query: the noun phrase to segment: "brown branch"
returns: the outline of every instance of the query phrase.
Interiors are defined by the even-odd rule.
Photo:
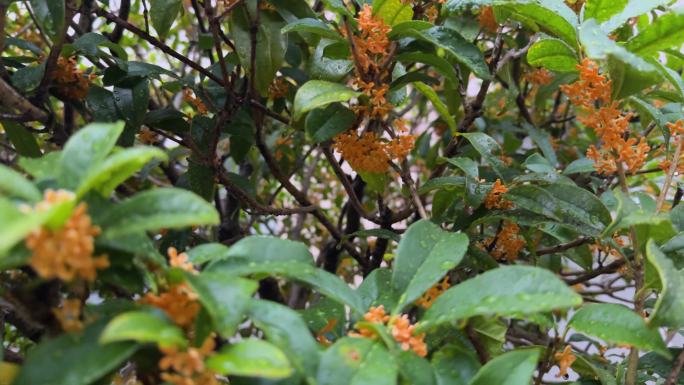
[[[684,348],[681,353],[678,355],[670,373],[664,385],[675,385],[678,383],[679,375],[684,365]]]
[[[0,78],[0,96],[1,94],[0,103],[13,110],[17,110],[21,116],[21,121],[38,121],[43,123],[47,123],[49,119],[49,114],[45,111],[39,108],[34,105],[11,86],[7,83],[4,79]]]
[[[566,284],[570,286],[585,282],[590,280],[603,274],[612,273],[620,269],[627,262],[623,259],[614,261],[610,264],[603,267],[598,268],[577,277],[573,279],[566,280]]]
[[[593,239],[589,237],[582,237],[570,242],[546,248],[536,250],[536,255],[540,256],[541,255],[553,254],[586,244]]]

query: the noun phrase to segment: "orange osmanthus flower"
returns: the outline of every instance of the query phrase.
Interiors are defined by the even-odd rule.
[[[175,385],[218,385],[219,383],[215,375],[212,371],[207,369],[204,362],[207,357],[213,354],[215,347],[214,336],[210,335],[199,348],[191,347],[184,351],[179,350],[176,346],[165,347],[161,346],[159,348],[164,355],[159,362],[159,367],[162,371],[161,376],[162,380]]]
[[[87,95],[89,90],[90,82],[95,77],[95,73],[85,76],[83,71],[77,67],[77,61],[76,57],[72,57],[68,58],[60,57],[57,62],[56,67],[51,74],[51,78],[58,93],[68,99],[75,100],[83,100]]]
[[[109,262],[106,256],[93,257],[94,247],[94,238],[101,233],[99,227],[93,226],[85,203],[80,203],[73,211],[70,217],[60,229],[50,229],[44,226],[34,231],[28,235],[25,241],[27,247],[32,253],[30,261],[30,265],[42,278],[49,279],[57,278],[66,282],[70,282],[77,278],[81,278],[89,282],[93,282],[97,274],[97,269],[103,269],[109,266]],[[47,190],[44,195],[44,201],[38,203],[34,209],[38,211],[47,210],[51,205],[70,200],[75,198],[72,193],[62,190],[57,191]]]
[[[554,357],[558,365],[560,370],[557,376],[560,377],[564,377],[568,375],[568,370],[572,365],[576,359],[576,358],[572,352],[572,347],[569,345],[567,345],[562,352],[555,353]]]
[[[162,310],[178,325],[186,329],[192,326],[200,309],[200,305],[197,300],[197,296],[187,284],[178,284],[170,287],[167,291],[157,295],[149,292],[140,302],[156,307]]]
[[[80,299],[67,299],[62,302],[62,307],[53,309],[53,313],[59,322],[62,328],[66,332],[77,332],[83,329],[83,323],[80,319],[82,306]]]
[[[398,317],[389,317],[386,313],[383,305],[375,307],[371,307],[368,312],[364,315],[364,321],[371,323],[386,325],[390,328],[390,333],[403,350],[412,350],[421,357],[427,356],[427,346],[424,341],[425,333],[415,336],[415,326],[410,323],[407,315],[402,315]],[[353,337],[374,338],[377,337],[374,331],[360,325],[356,327],[359,333],[353,332],[348,334]]]
[[[209,112],[204,102],[194,95],[194,92],[189,88],[183,88],[183,100],[192,105],[196,109],[198,114],[205,115]]]
[[[572,84],[561,86],[561,90],[567,95],[571,103],[583,110],[583,115],[577,118],[581,123],[593,129],[600,138],[600,146],[591,145],[587,152],[587,157],[593,160],[596,168],[600,173],[608,175],[617,172],[618,163],[624,164],[630,173],[634,173],[642,167],[646,160],[650,148],[645,138],[636,139],[628,136],[629,130],[629,124],[632,114],[623,115],[619,108],[619,101],[612,101],[612,83],[604,75],[600,75],[598,65],[586,58],[578,68],[580,72],[579,80]]]
[[[512,202],[503,199],[503,194],[508,193],[508,188],[502,183],[500,179],[497,179],[494,184],[492,188],[486,196],[484,202],[485,207],[488,209],[508,209],[512,207]]]
[[[450,287],[449,278],[445,277],[443,280],[432,287],[419,298],[416,302],[416,304],[426,309],[430,308],[436,299],[444,293]]]
[[[481,27],[486,31],[491,33],[495,33],[498,29],[499,25],[496,19],[492,6],[485,6],[480,9],[478,20]]]
[[[553,80],[553,74],[544,68],[540,68],[524,75],[524,79],[530,83],[534,85],[546,85],[550,84]]]
[[[489,237],[484,240],[484,245],[490,245],[495,240],[495,244],[491,254],[496,260],[506,260],[511,262],[516,260],[520,252],[524,247],[526,243],[520,234],[520,229],[518,225],[512,222],[506,221],[501,230],[495,238]]]

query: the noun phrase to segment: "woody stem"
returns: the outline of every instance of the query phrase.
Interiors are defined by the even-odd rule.
[[[657,201],[656,213],[661,211],[663,206],[669,189],[674,175],[676,173],[682,148],[682,141],[679,137],[675,139],[677,142],[677,146],[669,169],[665,179],[663,187]]]

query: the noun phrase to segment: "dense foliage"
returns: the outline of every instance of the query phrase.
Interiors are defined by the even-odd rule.
[[[665,0],[0,0],[0,385],[172,384],[395,385],[684,384],[684,337],[684,211],[682,186],[684,118],[684,12]]]

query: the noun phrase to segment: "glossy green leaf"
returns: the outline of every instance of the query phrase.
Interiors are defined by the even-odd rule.
[[[576,72],[578,63],[577,54],[567,43],[559,39],[546,38],[538,41],[531,46],[527,54],[527,60],[530,65],[547,68],[552,71],[561,72]]]
[[[465,133],[460,135],[464,136],[481,156],[483,160],[491,166],[498,177],[505,181],[503,174],[505,166],[500,157],[502,150],[498,143],[486,133],[474,132],[472,133]]]
[[[648,60],[660,74],[666,80],[671,84],[675,91],[675,95],[677,95],[679,102],[684,102],[684,81],[681,74],[674,70],[666,66],[656,59]]]
[[[459,83],[458,76],[453,66],[446,60],[436,55],[419,52],[408,52],[397,55],[396,60],[403,63],[422,63],[430,65],[433,69],[442,75],[452,86],[456,87]]]
[[[240,258],[248,260],[252,262],[293,261],[309,264],[313,264],[314,260],[309,250],[305,244],[275,237],[261,236],[250,236],[239,241],[230,247],[224,258]]]
[[[25,127],[18,123],[7,120],[2,120],[0,125],[4,130],[7,137],[14,147],[19,155],[34,158],[40,157],[42,154],[41,150],[33,134],[26,129]]]
[[[657,7],[671,3],[671,0],[651,0],[647,1],[639,0],[629,0],[626,6],[617,14],[612,17],[606,22],[602,23],[601,27],[606,34],[609,34],[632,18],[642,15]],[[622,0],[618,0],[619,3]]]
[[[286,353],[294,367],[308,378],[310,383],[315,378],[319,359],[319,345],[312,335],[300,314],[286,306],[273,302],[258,300],[252,300],[248,306],[248,315],[255,325],[264,332],[268,340]]]
[[[317,379],[318,385],[395,385],[397,380],[397,365],[393,358],[381,344],[369,339],[345,337],[339,340],[322,354]]]
[[[319,143],[331,139],[338,134],[346,131],[352,127],[357,118],[356,114],[349,109],[338,103],[334,103],[325,108],[315,109],[308,114],[305,121],[306,132],[315,142]]]
[[[186,190],[171,188],[158,188],[140,193],[110,208],[101,218],[101,225],[103,229],[103,236],[109,238],[142,231],[149,231],[161,229],[181,228],[198,225],[213,225],[219,223],[219,216],[214,207],[199,196]]]
[[[366,310],[362,305],[361,297],[338,277],[321,269],[315,267],[311,264],[295,260],[288,260],[285,255],[281,260],[249,260],[241,258],[230,258],[211,265],[209,271],[225,272],[237,275],[268,274],[296,280],[312,286],[322,294],[334,300],[349,306],[354,311],[360,314],[364,314]]]
[[[42,200],[42,195],[36,187],[21,174],[6,166],[0,164],[0,195],[13,198],[18,198],[30,202],[36,202]]]
[[[412,20],[414,12],[411,4],[400,0],[373,0],[372,4],[373,14],[382,18],[385,23],[390,26],[393,26],[400,23]]]
[[[42,29],[54,39],[56,39],[63,29],[65,21],[65,0],[30,0],[30,4],[37,21]]]
[[[173,324],[167,319],[161,317],[150,312],[140,311],[133,311],[119,315],[109,322],[100,337],[100,343],[105,344],[122,341],[134,341],[142,343],[154,343],[164,346],[176,346],[181,347],[185,346],[187,342],[181,329]]]
[[[163,38],[166,37],[169,32],[171,27],[178,16],[182,9],[182,0],[150,0],[150,18],[153,26],[157,32],[158,35]]]
[[[296,94],[294,102],[294,119],[299,120],[304,114],[317,108],[324,107],[332,103],[339,102],[345,102],[361,94],[341,84],[326,81],[316,80],[311,80],[300,87]]]
[[[584,20],[595,18],[600,24],[606,21],[623,10],[628,5],[628,0],[587,0],[584,6],[583,16]]]
[[[280,32],[285,25],[284,21],[276,13],[269,11],[260,11],[258,27],[256,37],[255,62],[256,68],[252,69],[252,42],[251,27],[256,16],[250,14],[246,6],[241,6],[231,12],[231,33],[234,39],[237,53],[243,68],[249,73],[254,70],[255,88],[264,96],[268,94],[268,89],[284,61],[287,48],[287,35]]]
[[[396,360],[398,364],[400,377],[405,381],[411,384],[432,385],[436,385],[437,381],[435,377],[435,372],[429,361],[425,358],[419,356],[411,350],[407,351],[402,351],[394,354]]]
[[[456,59],[460,63],[467,67],[480,78],[485,79],[490,79],[491,75],[487,64],[484,59],[483,55],[479,48],[468,41],[459,34],[456,30],[441,26],[437,26],[427,30],[411,30],[408,34],[415,38],[429,42],[446,51]]]
[[[649,328],[644,319],[632,310],[624,306],[616,304],[587,304],[574,314],[568,325],[578,332],[597,337],[604,341],[630,345],[644,351],[655,351],[669,358],[669,352],[659,333],[656,328]]]
[[[224,259],[229,250],[228,247],[220,243],[207,243],[194,247],[187,251],[188,256],[188,260],[192,263],[196,265],[200,265],[209,262],[217,260]]]
[[[441,229],[438,225],[426,220],[422,220],[411,225],[404,234],[398,246],[392,279],[392,285],[397,293],[402,293],[394,313],[398,313],[401,309],[419,298],[426,291],[442,279],[448,271],[456,267],[463,257],[468,247],[468,238],[465,234],[448,232]]]
[[[525,266],[507,266],[491,270],[459,284],[448,290],[437,299],[427,312],[421,322],[420,329],[429,329],[441,324],[480,315],[490,315],[509,316],[531,314],[569,308],[580,305],[582,301],[581,297],[571,289],[567,285],[548,270],[540,268]]]
[[[438,94],[429,86],[424,83],[419,82],[412,83],[415,88],[428,98],[432,104],[435,109],[447,124],[454,134],[457,130],[457,125],[455,120],[449,112],[448,108],[440,98]]]
[[[578,24],[577,15],[564,2],[553,0],[495,0],[494,5],[498,8],[507,11],[511,17],[537,29],[559,38],[573,48],[577,47],[577,30]]]
[[[344,38],[339,33],[332,29],[329,25],[318,19],[308,18],[299,19],[288,24],[282,29],[282,33],[299,32],[306,32],[315,34],[325,38],[344,41]]]
[[[137,344],[132,342],[116,342],[102,345],[99,340],[102,331],[107,324],[107,320],[100,320],[90,325],[81,333],[75,334],[64,334],[56,338],[44,340],[29,352],[19,374],[12,385],[90,385],[121,366],[137,349]]]
[[[668,326],[672,328],[679,328],[684,327],[684,275],[674,265],[673,261],[662,252],[653,240],[649,240],[646,249],[646,255],[648,260],[655,268],[661,281],[662,289],[655,306],[653,314],[651,315],[650,322],[653,326]]]
[[[541,352],[539,349],[527,349],[510,351],[494,358],[481,368],[471,381],[469,385],[490,385],[495,384],[518,385],[529,385],[536,369]]]
[[[82,128],[68,140],[64,148],[58,170],[59,170],[58,179],[62,187],[72,190],[76,190],[89,173],[103,162],[112,150],[117,140],[123,131],[125,123],[119,122],[117,123],[93,123]]]
[[[124,149],[112,155],[95,167],[85,176],[83,181],[77,191],[77,196],[82,196],[91,189],[96,189],[104,196],[108,196],[116,187],[142,168],[149,162],[154,159],[165,161],[168,159],[167,155],[160,149],[153,147],[137,147]]]
[[[392,271],[386,268],[379,268],[374,270],[365,278],[356,291],[361,298],[364,308],[368,309],[369,307],[383,305],[385,309],[393,309],[397,303],[397,296],[392,285]]]
[[[226,346],[217,354],[210,357],[206,362],[207,366],[215,372],[222,375],[253,377],[272,379],[280,379],[289,377],[293,372],[292,368],[289,361],[283,351],[279,349],[271,343],[261,340],[255,339],[247,339]]]
[[[231,337],[236,331],[239,324],[242,320],[252,296],[258,287],[257,282],[236,277],[232,275],[218,272],[204,272],[200,274],[185,273],[185,278],[199,298],[199,300],[213,321],[216,331],[226,338]]]
[[[5,253],[15,245],[23,240],[29,234],[41,226],[51,221],[55,221],[59,222],[63,217],[68,215],[73,207],[73,202],[69,201],[54,205],[48,211],[32,211],[27,213],[23,213],[16,208],[12,202],[0,196],[0,257],[4,257]]]
[[[481,365],[473,352],[470,352],[459,346],[455,345],[448,345],[433,354],[432,363],[437,379],[437,384],[442,385],[468,385],[470,381],[480,369]]]

